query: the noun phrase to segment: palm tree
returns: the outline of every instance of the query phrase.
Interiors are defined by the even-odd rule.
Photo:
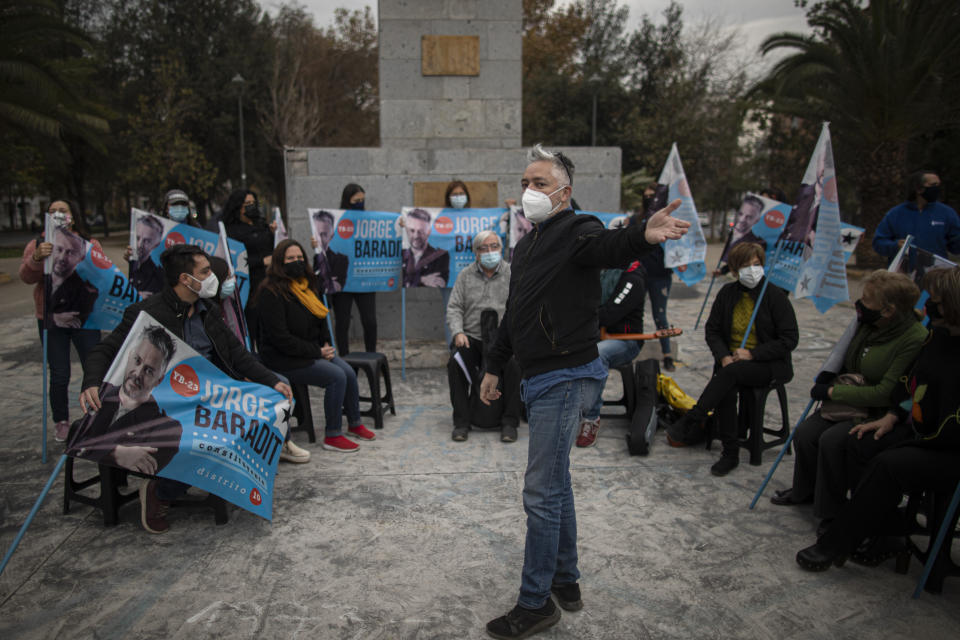
[[[0,132],[13,131],[59,139],[62,134],[71,132],[99,146],[99,134],[108,130],[108,126],[98,107],[82,97],[80,88],[92,70],[89,58],[83,55],[93,47],[90,40],[80,31],[64,23],[57,5],[49,0],[0,0]]]
[[[785,32],[771,36],[760,47],[764,54],[781,49],[797,50],[777,63],[753,89],[752,96],[770,100],[771,110],[808,119],[830,121],[835,148],[845,146],[849,157],[856,158],[853,174],[861,207],[860,218],[869,239],[887,210],[900,199],[901,186],[906,170],[908,145],[927,134],[960,127],[960,104],[957,100],[958,60],[960,56],[960,4],[953,0],[874,0],[865,6],[856,0],[831,0],[815,4],[806,17],[814,32],[811,36]],[[868,242],[861,242],[857,249],[857,265],[865,267],[879,266],[881,261]]]

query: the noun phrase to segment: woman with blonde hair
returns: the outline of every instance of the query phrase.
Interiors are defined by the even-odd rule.
[[[931,296],[925,305],[931,329],[916,361],[907,373],[896,381],[885,413],[880,418],[855,426],[846,437],[847,452],[890,438],[899,441],[875,456],[866,468],[849,502],[840,509],[836,519],[825,527],[815,544],[798,552],[796,561],[806,570],[823,571],[833,564],[841,565],[846,556],[861,564],[874,565],[895,554],[907,550],[904,537],[909,530],[898,509],[903,494],[931,490],[936,500],[928,516],[935,522],[941,519],[960,478],[960,378],[956,374],[956,364],[960,357],[960,268],[929,270],[922,283]],[[947,567],[939,558],[927,583],[928,590],[939,592]],[[860,545],[868,535],[872,538],[872,545]]]
[[[770,500],[776,505],[792,505],[814,502],[814,515],[827,521],[833,518],[845,500],[848,484],[844,445],[847,435],[856,424],[877,418],[885,413],[894,387],[916,358],[927,334],[914,309],[921,292],[910,278],[903,274],[878,269],[865,279],[861,297],[855,304],[859,325],[845,353],[842,370],[837,374],[822,372],[811,390],[811,397],[825,404],[796,428],[793,442],[796,454],[792,488],[777,492]]]

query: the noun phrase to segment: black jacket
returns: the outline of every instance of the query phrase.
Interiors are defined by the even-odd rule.
[[[599,340],[600,268],[620,268],[653,248],[644,238],[646,223],[633,224],[625,229],[606,230],[598,219],[592,216],[575,214],[572,209],[567,209],[538,224],[519,242],[514,251],[507,308],[487,364],[487,371],[498,376],[511,355],[516,355],[525,378],[554,370],[587,364],[598,357],[596,344]]]
[[[258,286],[265,276],[266,270],[264,263],[264,258],[271,256],[274,248],[274,234],[266,223],[259,219],[253,224],[247,224],[242,221],[224,225],[228,237],[243,243],[246,248],[250,282],[250,294],[256,292]]]
[[[640,261],[636,261],[623,271],[610,298],[602,304],[599,310],[599,324],[610,333],[643,333],[643,325],[644,305],[646,294],[645,271]]]
[[[256,303],[259,314],[258,331],[259,352],[265,364],[270,368],[281,371],[288,371],[308,366],[322,357],[321,348],[324,344],[331,342],[326,320],[318,318],[307,310],[292,292],[286,297],[278,295],[265,287],[259,294]]]
[[[787,296],[782,289],[775,286],[768,286],[759,307],[754,326],[750,332],[757,336],[758,344],[751,351],[754,361],[769,362],[774,380],[781,383],[789,382],[793,375],[791,352],[797,347],[799,335],[795,312]],[[752,289],[745,288],[738,282],[728,283],[717,294],[705,327],[706,341],[718,364],[724,356],[732,355],[729,344],[731,338],[733,311],[743,292],[748,292],[755,301],[762,287],[762,281]]]
[[[120,324],[89,353],[85,361],[82,389],[100,386],[111,364],[127,336],[140,311],[144,311],[183,341],[184,331],[183,325],[189,306],[179,298],[171,287],[167,286],[162,291],[128,307],[125,311]],[[262,365],[245,347],[223,321],[220,308],[212,301],[201,299],[196,303],[207,306],[208,312],[204,314],[204,328],[225,373],[235,379],[242,380],[246,378],[254,382],[272,387],[280,381],[278,377]]]

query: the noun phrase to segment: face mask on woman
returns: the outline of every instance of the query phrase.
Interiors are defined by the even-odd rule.
[[[255,204],[247,204],[244,208],[244,212],[247,218],[254,222],[259,220],[262,216],[258,206]]]
[[[303,260],[295,260],[283,264],[283,270],[286,275],[294,279],[299,279],[304,277],[306,273],[304,262]]]
[[[749,289],[754,289],[764,276],[764,267],[761,265],[752,265],[740,269],[738,273],[739,280],[741,284]]]
[[[873,324],[882,318],[882,314],[880,310],[868,309],[859,298],[855,303],[855,306],[859,323]]]
[[[450,201],[453,208],[459,209],[463,209],[467,205],[468,199],[466,195],[462,194],[456,194],[450,196]]]
[[[356,210],[361,211],[365,210],[365,200],[360,200],[358,201],[349,203],[349,210]]]
[[[173,221],[181,222],[186,219],[189,214],[189,209],[187,205],[170,205],[169,210],[169,216]]]
[[[537,224],[544,221],[551,215],[562,205],[562,201],[553,207],[550,197],[567,186],[563,185],[550,194],[546,194],[542,192],[534,190],[528,187],[524,192],[521,201],[522,206],[525,217],[532,223]]]

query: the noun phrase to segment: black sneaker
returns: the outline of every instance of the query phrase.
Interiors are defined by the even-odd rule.
[[[669,357],[664,357],[663,362],[663,366],[664,370],[670,372],[674,372],[676,368],[673,358],[668,356]]]
[[[512,443],[517,441],[518,435],[516,426],[508,425],[501,425],[501,441],[505,443]]]
[[[551,591],[562,609],[569,611],[579,611],[583,606],[580,589],[578,583],[571,583],[569,584],[552,584]]]
[[[711,473],[716,476],[725,476],[739,465],[739,456],[730,455],[732,456],[722,455],[717,462],[712,465],[711,469]]]
[[[495,638],[506,640],[526,638],[546,629],[558,622],[561,616],[561,612],[556,606],[552,599],[548,599],[546,604],[538,610],[528,610],[517,605],[508,613],[487,623],[486,628],[488,634]]]
[[[455,441],[466,441],[468,437],[469,426],[458,426],[453,429],[452,435],[452,439]]]

